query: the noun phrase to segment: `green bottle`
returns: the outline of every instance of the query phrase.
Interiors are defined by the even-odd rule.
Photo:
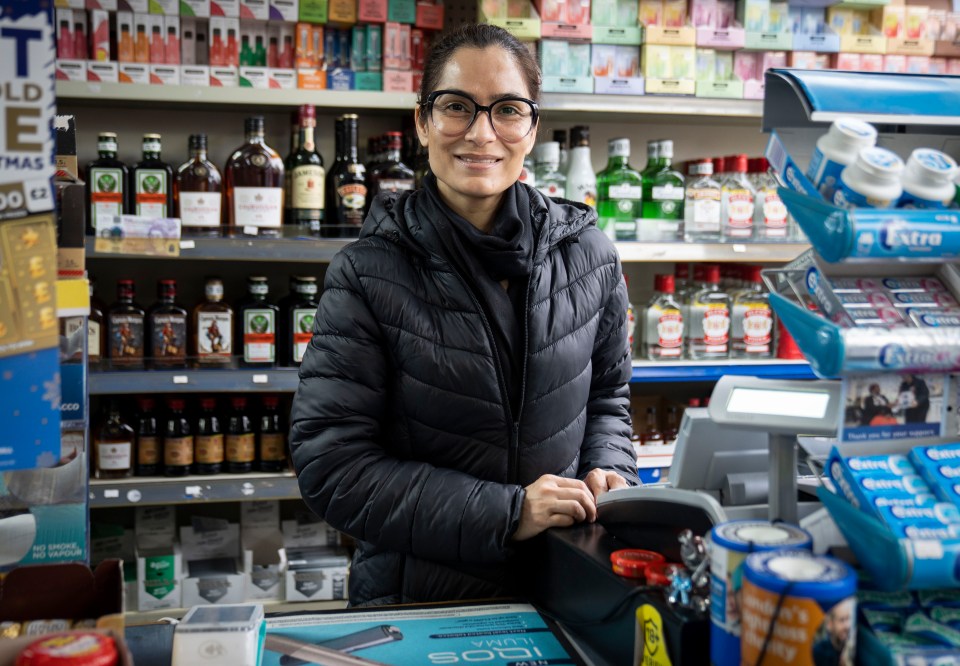
[[[651,230],[654,236],[651,240],[670,241],[677,240],[679,236],[680,222],[683,218],[684,186],[684,177],[672,168],[673,142],[669,140],[659,142],[658,151],[660,169],[644,180],[642,215],[644,219],[657,219],[656,228]]]
[[[614,241],[637,241],[637,221],[641,215],[643,184],[641,174],[631,168],[628,162],[630,154],[630,141],[624,137],[609,140],[609,156],[606,168],[597,175],[598,207],[599,227]]]

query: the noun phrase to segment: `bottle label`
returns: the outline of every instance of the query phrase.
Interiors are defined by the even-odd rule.
[[[565,187],[554,182],[548,182],[537,187],[538,191],[539,191],[546,196],[557,198],[565,198],[566,194]]]
[[[185,315],[173,314],[159,314],[153,316],[151,324],[153,351],[155,357],[161,359],[183,359],[186,355],[187,324]]]
[[[652,199],[655,201],[682,201],[684,197],[684,188],[669,183],[661,186],[654,186],[652,189]]]
[[[286,441],[285,436],[281,433],[264,433],[260,435],[260,459],[263,461],[275,462],[285,460],[286,454]]]
[[[951,202],[940,201],[921,198],[904,190],[902,197],[897,202],[897,208],[928,209],[932,209],[941,210],[947,208]]]
[[[142,148],[144,153],[160,153],[162,148],[161,147],[161,142],[155,139],[153,140],[147,140],[142,143]]]
[[[593,207],[596,207],[597,197],[595,182],[590,182],[588,183],[576,184],[573,189],[573,194],[576,201],[579,201]]]
[[[727,206],[725,224],[731,228],[730,235],[735,236],[750,236],[752,231],[754,208],[754,199],[750,192],[744,189],[735,189],[726,192],[726,200]]]
[[[785,205],[776,191],[769,190],[763,194],[762,210],[764,227],[766,236],[785,236],[786,234],[788,213]]]
[[[721,193],[719,189],[714,188],[690,189],[688,195],[690,199],[687,205],[691,207],[690,220],[686,226],[688,231],[704,233],[719,233],[721,226]]]
[[[229,357],[232,353],[232,314],[227,312],[200,312],[197,316],[197,333],[198,339],[197,344],[199,357]]]
[[[96,230],[98,219],[110,223],[114,216],[118,216],[123,214],[124,185],[123,170],[115,168],[94,167],[89,170],[90,203],[91,225]]]
[[[807,173],[808,178],[824,197],[828,201],[832,201],[834,195],[841,182],[841,174],[846,165],[833,161],[823,155],[819,148],[815,148]]]
[[[224,462],[224,435],[219,433],[212,435],[196,436],[195,446],[196,462],[203,464],[216,464]]]
[[[283,188],[261,187],[235,187],[233,197],[233,211],[235,226],[241,228],[247,226],[252,226],[262,228],[277,228],[281,226],[283,210]]]
[[[377,185],[379,192],[389,192],[408,191],[414,189],[414,181],[411,179],[382,179]]]
[[[232,435],[228,434],[226,437],[226,457],[227,461],[237,463],[244,463],[253,462],[255,458],[255,437],[253,433],[243,433],[245,434]]]
[[[168,437],[164,439],[164,464],[168,466],[177,467],[182,467],[192,464],[193,460],[194,441],[192,436],[186,436],[184,437]]]
[[[524,166],[521,171],[518,181],[530,185],[534,185],[534,176],[533,171],[528,168],[529,167]]]
[[[130,469],[132,464],[132,451],[133,447],[131,442],[97,442],[98,464],[101,470],[121,471]]]
[[[339,186],[336,191],[339,202],[338,208],[340,223],[345,225],[358,227],[362,225],[363,219],[363,210],[366,205],[367,189],[365,185],[358,183],[350,183]]]
[[[143,345],[144,321],[142,315],[122,315],[116,314],[110,316],[111,344],[111,359],[131,359],[143,357]]]
[[[298,364],[302,362],[303,357],[312,338],[314,325],[317,309],[297,308],[292,312],[293,334],[293,361]]]
[[[159,438],[152,436],[139,436],[137,443],[137,460],[139,465],[147,466],[160,464],[161,459],[161,447]]]
[[[773,317],[771,309],[763,305],[757,305],[748,307],[744,314],[743,321],[743,341],[746,353],[759,353],[764,354],[770,351],[772,339]]]
[[[275,356],[276,329],[275,312],[269,309],[249,309],[244,311],[244,322],[243,359],[248,362],[274,362]]]
[[[729,338],[730,320],[728,307],[724,305],[708,305],[703,313],[703,325],[705,352],[726,352],[729,344]]]
[[[105,140],[98,140],[97,147],[98,152],[105,152],[116,153],[118,149],[118,145],[116,140],[112,139]]]
[[[610,200],[642,200],[642,187],[638,185],[632,185],[628,183],[623,183],[616,185],[610,185],[608,189],[608,195]]]
[[[846,182],[841,181],[839,188],[835,191],[834,198],[834,202],[838,207],[850,209],[859,208],[887,208],[892,206],[895,200],[891,199],[879,199],[866,196],[851,189]]]
[[[201,227],[206,228],[217,227],[221,226],[222,204],[222,194],[218,192],[187,192],[179,191],[179,213],[183,227]]]
[[[100,360],[101,338],[101,322],[89,319],[87,320],[88,342],[88,356],[90,360]]]
[[[312,282],[308,283],[299,283],[294,286],[294,292],[305,295],[311,296],[315,296],[318,292],[318,288],[316,283]]]
[[[167,201],[167,195],[169,186],[167,171],[160,169],[138,169],[135,175],[135,209],[137,215],[158,218],[168,218]]]
[[[659,316],[657,322],[658,350],[655,351],[659,356],[679,358],[682,352],[683,338],[683,320],[681,312],[675,309],[659,310]]]
[[[292,207],[296,209],[322,210],[324,206],[324,181],[325,173],[323,167],[316,165],[305,165],[294,168],[291,179]]]

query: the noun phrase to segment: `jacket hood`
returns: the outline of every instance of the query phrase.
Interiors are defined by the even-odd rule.
[[[361,229],[360,238],[379,236],[398,244],[408,250],[425,256],[442,255],[442,249],[433,227],[421,218],[424,193],[420,190],[395,193],[380,193],[375,199]],[[588,227],[596,224],[597,218],[595,210],[586,204],[560,199],[555,200],[547,197],[534,188],[520,184],[527,189],[531,205],[531,218],[537,243],[533,263],[539,263],[550,249],[566,239],[577,236]]]

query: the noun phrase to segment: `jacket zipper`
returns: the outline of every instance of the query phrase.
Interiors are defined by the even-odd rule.
[[[523,326],[524,334],[523,357],[521,371],[520,397],[516,419],[513,425],[513,437],[511,443],[511,463],[508,467],[508,483],[519,483],[519,468],[520,428],[526,393],[527,368],[529,349],[529,325],[530,315],[529,310],[533,276],[535,266],[528,277],[523,314]],[[509,473],[511,466],[513,473],[511,477]]]

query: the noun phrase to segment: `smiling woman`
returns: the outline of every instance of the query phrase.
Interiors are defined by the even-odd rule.
[[[359,241],[342,250],[329,266],[311,342],[305,353],[292,415],[291,446],[302,494],[315,513],[359,542],[350,576],[351,604],[443,601],[520,594],[524,572],[515,570],[513,546],[548,529],[596,519],[596,498],[607,490],[638,482],[630,439],[626,291],[617,252],[597,226],[591,207],[545,196],[518,181],[524,159],[535,143],[539,117],[540,72],[530,52],[506,31],[490,25],[467,25],[437,41],[427,61],[415,117],[419,141],[428,149],[430,170],[420,191],[378,195],[364,224]]]

